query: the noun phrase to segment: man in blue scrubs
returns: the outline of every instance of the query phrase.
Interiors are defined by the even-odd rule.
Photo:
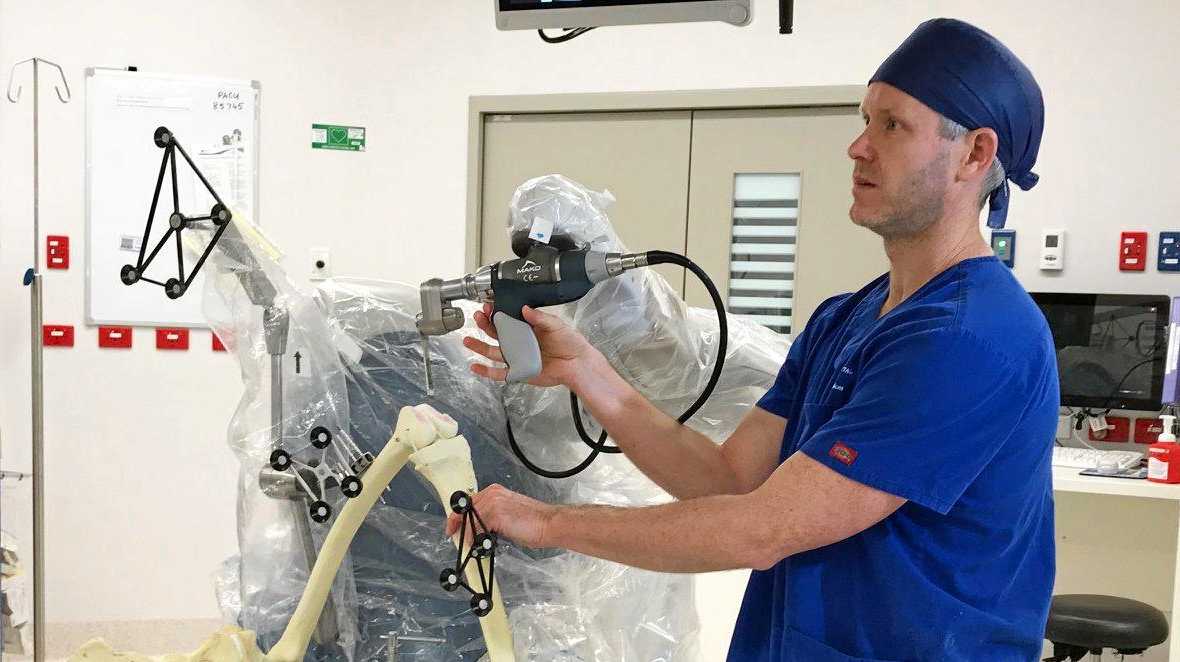
[[[1037,182],[1033,172],[1044,120],[1040,89],[1026,67],[995,38],[964,22],[941,19],[923,23],[875,72],[861,107],[866,128],[847,149],[853,163],[851,221],[882,236],[891,271],[855,292],[822,303],[791,347],[774,385],[721,447],[660,412],[623,381],[582,337],[549,314],[525,309],[542,345],[544,368],[537,385],[564,385],[576,392],[631,460],[679,501],[652,508],[551,506],[493,485],[476,496],[476,506],[492,528],[526,546],[566,548],[651,570],[684,572],[753,568],[730,650],[730,662],[930,661],[1029,661],[1038,658],[1054,577],[1053,511],[1050,460],[1059,404],[1054,348],[1043,317],[1008,269],[995,258],[979,229],[979,213],[988,204],[988,225],[1002,228],[1008,204],[1008,179],[1027,190]],[[496,347],[468,338],[467,347],[495,361],[503,360]],[[504,368],[477,366],[476,373],[503,380]],[[476,321],[494,336],[485,313]]]

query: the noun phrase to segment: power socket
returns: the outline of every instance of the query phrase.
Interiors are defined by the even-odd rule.
[[[1119,255],[1119,271],[1145,271],[1147,250],[1148,232],[1125,231],[1120,234]]]
[[[1099,430],[1092,428],[1088,436],[1091,441],[1103,441],[1109,443],[1127,443],[1130,438],[1130,420],[1125,417],[1103,417],[1105,427]]]
[[[323,280],[332,277],[332,265],[330,257],[330,250],[325,247],[315,247],[310,249],[310,253],[311,273],[309,277],[312,280]]]
[[[1068,415],[1059,415],[1055,438],[1057,441],[1062,441],[1070,439],[1072,434],[1073,418]]]
[[[1157,257],[1157,269],[1162,272],[1180,272],[1180,232],[1174,231],[1161,231],[1159,235]]]
[[[1061,229],[1052,229],[1043,231],[1039,268],[1046,271],[1061,271],[1064,267],[1064,247],[1065,231]]]

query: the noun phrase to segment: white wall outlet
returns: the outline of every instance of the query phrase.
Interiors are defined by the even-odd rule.
[[[1111,427],[1108,423],[1105,415],[1090,416],[1088,420],[1090,428],[1093,432],[1102,432],[1109,429]]]
[[[1059,271],[1064,269],[1064,253],[1065,231],[1061,229],[1050,229],[1043,232],[1042,237],[1041,250],[1039,262],[1039,269],[1049,271]]]
[[[1074,420],[1068,415],[1060,415],[1058,418],[1058,422],[1055,437],[1059,441],[1069,440],[1071,436],[1071,428]]]
[[[311,274],[310,275],[310,280],[322,280],[332,277],[332,265],[330,257],[330,250],[325,247],[316,247],[310,249]]]

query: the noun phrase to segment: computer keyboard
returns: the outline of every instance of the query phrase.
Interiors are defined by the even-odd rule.
[[[1120,470],[1138,463],[1143,457],[1143,453],[1132,451],[1108,450],[1055,446],[1053,450],[1052,465],[1057,466],[1084,469],[1108,467],[1112,464]]]

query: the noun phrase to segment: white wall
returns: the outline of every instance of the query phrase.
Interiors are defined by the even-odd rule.
[[[203,2],[66,2],[0,0],[0,67],[37,54],[63,64],[76,93],[74,103],[62,107],[45,87],[42,124],[42,233],[67,233],[74,239],[74,268],[46,274],[46,321],[77,324],[77,347],[46,352],[49,620],[58,621],[216,616],[209,575],[235,549],[233,496],[236,465],[225,446],[224,430],[241,387],[231,358],[209,353],[207,333],[198,333],[187,355],[160,354],[141,330],[130,353],[99,352],[83,320],[83,68],[134,65],[157,72],[257,79],[262,82],[262,224],[288,255],[288,269],[302,279],[310,246],[330,246],[337,272],[416,282],[428,276],[458,274],[463,264],[468,95],[860,84],[921,19],[941,14],[968,19],[992,31],[1025,59],[1046,92],[1047,122],[1035,191],[1014,193],[1009,225],[1024,235],[1016,271],[1030,289],[1174,293],[1180,275],[1117,273],[1115,255],[1119,228],[1180,229],[1174,158],[1180,147],[1173,119],[1180,96],[1174,70],[1180,34],[1180,8],[1169,2],[908,2],[876,1],[798,2],[795,35],[777,35],[776,1],[757,0],[755,22],[743,30],[720,24],[602,29],[563,45],[545,45],[533,33],[495,31],[490,0],[303,2],[210,0]],[[0,375],[0,423],[5,431],[4,466],[28,468],[27,296],[18,279],[30,258],[29,96],[18,106],[0,102]],[[308,148],[310,123],[323,121],[368,126],[368,153],[338,153]],[[1042,227],[1066,227],[1070,232],[1066,272],[1052,278],[1037,274],[1032,246]]]

